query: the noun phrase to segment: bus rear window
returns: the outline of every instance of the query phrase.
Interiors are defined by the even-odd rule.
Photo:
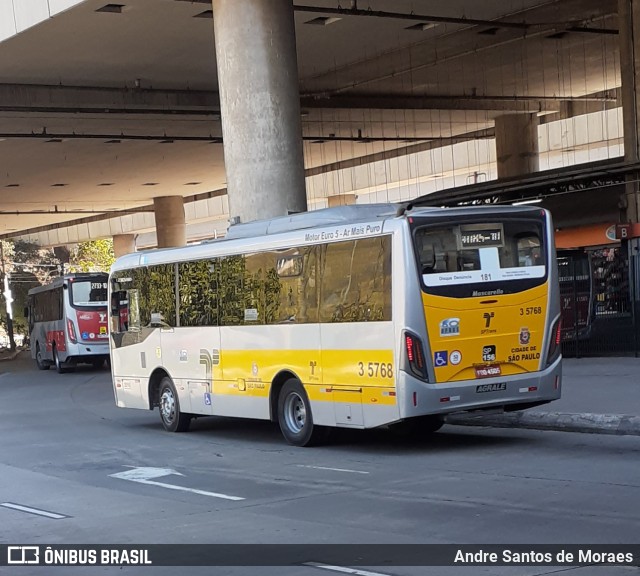
[[[433,294],[457,297],[480,296],[516,292],[541,284],[547,276],[547,266],[542,237],[542,224],[537,221],[514,220],[510,221],[481,223],[475,222],[432,227],[427,226],[417,227],[414,233],[414,242],[423,288]]]
[[[69,287],[72,307],[103,307],[107,305],[107,281],[97,280],[85,280],[79,281],[77,280],[69,283]]]

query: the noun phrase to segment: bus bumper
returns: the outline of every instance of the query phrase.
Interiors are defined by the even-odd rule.
[[[66,356],[63,359],[60,352],[61,360],[65,362],[84,363],[82,362],[90,363],[94,360],[102,359],[105,360],[108,358],[110,353],[108,340],[103,343],[84,343],[80,342],[76,343],[71,343],[67,342]]]
[[[454,412],[488,409],[521,410],[552,401],[561,397],[562,369],[561,357],[556,362],[542,371],[509,376],[507,380],[500,377],[479,379],[437,384],[423,382],[404,372],[398,383],[399,390],[398,395],[400,402],[400,414],[402,419],[431,414],[446,414]]]

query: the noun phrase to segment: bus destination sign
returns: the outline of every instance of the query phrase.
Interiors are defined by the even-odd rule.
[[[502,225],[486,225],[481,227],[473,226],[460,226],[460,233],[459,240],[461,249],[467,249],[493,247],[503,247],[503,232]]]

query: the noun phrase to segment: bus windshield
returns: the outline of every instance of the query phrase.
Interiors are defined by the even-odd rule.
[[[445,226],[417,226],[414,233],[414,242],[424,291],[436,295],[459,297],[484,296],[518,292],[543,283],[547,274],[547,265],[543,240],[542,222],[534,220],[510,220],[486,222],[452,223]]]
[[[108,281],[101,279],[89,279],[85,280],[75,280],[69,284],[70,296],[70,300],[73,307],[105,307],[107,304],[107,295]]]

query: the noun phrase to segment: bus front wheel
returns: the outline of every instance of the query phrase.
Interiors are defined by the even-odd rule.
[[[297,379],[289,379],[283,386],[280,392],[278,400],[278,419],[281,431],[287,442],[292,445],[301,447],[314,445],[326,439],[328,429],[314,425],[310,403],[303,386]]]
[[[159,410],[162,423],[165,429],[170,432],[186,432],[190,427],[191,416],[180,411],[179,399],[174,385],[170,377],[166,376],[161,381],[159,392]]]
[[[47,370],[50,368],[50,364],[42,358],[42,353],[41,348],[39,342],[37,342],[36,345],[36,363],[39,370]]]

